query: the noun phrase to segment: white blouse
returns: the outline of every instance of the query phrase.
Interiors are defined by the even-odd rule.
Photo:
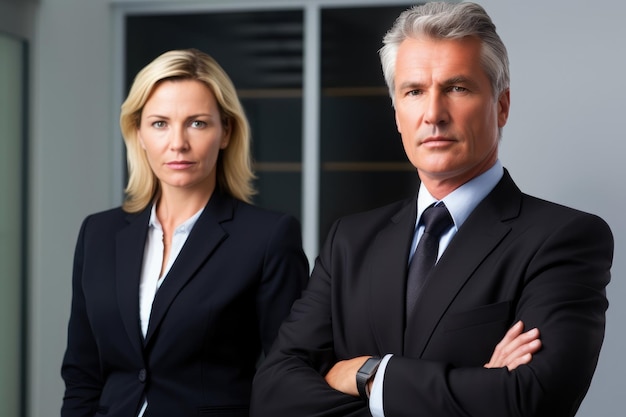
[[[176,228],[173,235],[170,255],[162,275],[159,276],[163,261],[164,246],[163,239],[163,229],[156,215],[156,204],[152,206],[149,224],[149,229],[145,245],[139,291],[140,320],[143,337],[145,338],[147,333],[152,306],[153,301],[157,291],[165,279],[171,267],[178,256],[192,229],[203,210],[202,208],[190,218]],[[147,401],[145,400],[137,417],[142,417],[147,407]]]

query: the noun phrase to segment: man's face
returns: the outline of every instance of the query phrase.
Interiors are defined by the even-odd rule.
[[[496,100],[493,93],[490,81],[481,64],[481,41],[473,36],[456,40],[441,40],[426,38],[415,39],[407,38],[399,47],[396,63],[395,86],[395,112],[396,121],[408,159],[417,169],[421,179],[431,192],[436,192],[430,186],[449,192],[490,168],[497,159],[499,129],[506,124],[509,108],[509,91],[505,91]]]

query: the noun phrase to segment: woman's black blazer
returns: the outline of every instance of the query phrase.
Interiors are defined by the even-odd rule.
[[[269,349],[294,300],[299,297],[308,276],[308,263],[302,250],[300,224],[292,216],[261,209],[216,192],[197,221],[180,253],[155,296],[146,339],[141,334],[139,316],[139,283],[150,214],[150,207],[137,214],[129,214],[118,208],[89,216],[83,222],[77,242],[73,271],[73,292],[67,347],[62,366],[62,375],[66,386],[61,415],[65,417],[96,416],[135,417],[145,397],[149,403],[144,417],[164,416],[175,417],[207,415],[216,416],[248,416],[252,380],[260,356]]]

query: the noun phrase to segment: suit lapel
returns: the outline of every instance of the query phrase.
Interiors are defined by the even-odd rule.
[[[193,278],[197,271],[213,253],[222,241],[227,238],[227,234],[219,223],[232,219],[234,210],[234,200],[229,197],[222,195],[216,191],[213,195],[191,231],[182,249],[156,294],[152,307],[149,325],[145,341],[145,346],[149,343],[164,317],[169,307],[177,295],[184,287],[189,280]]]
[[[144,251],[150,215],[150,206],[138,214],[132,214],[127,217],[129,222],[128,226],[118,232],[116,238],[116,261],[115,270],[118,304],[124,327],[133,346],[140,352],[142,340],[139,317],[139,282],[141,274]]]
[[[367,278],[370,283],[369,305],[373,307],[368,311],[380,353],[402,353],[404,327],[407,262],[409,251],[415,225],[416,213],[416,199],[411,199],[396,215],[392,217],[388,226],[379,232],[368,253],[365,270],[368,274]]]
[[[511,228],[507,221],[518,216],[521,202],[521,193],[505,170],[504,176],[494,189],[476,208],[464,223],[448,246],[430,275],[407,326],[405,345],[405,353],[415,357],[420,357],[439,322],[456,296],[475,270],[505,237]]]

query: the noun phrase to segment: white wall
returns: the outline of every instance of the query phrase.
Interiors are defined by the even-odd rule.
[[[619,0],[524,0],[482,0],[481,4],[490,12],[509,50],[512,66],[512,107],[510,121],[504,132],[501,158],[523,190],[529,193],[599,214],[610,223],[616,238],[614,280],[608,289],[610,301],[606,342],[591,390],[579,413],[580,417],[613,417],[621,415],[622,375],[626,373],[622,352],[626,352],[626,338],[620,318],[625,316],[624,247],[626,202],[620,182],[626,178],[626,142],[621,116],[623,107],[621,97],[625,89],[626,57],[623,44],[626,34],[621,18],[626,15],[626,5]],[[31,52],[33,97],[31,127],[31,280],[30,416],[57,415],[64,386],[59,375],[69,309],[71,261],[79,223],[86,214],[118,203],[115,180],[117,163],[112,154],[119,140],[113,97],[114,63],[113,48],[115,36],[110,4],[114,1],[56,0],[39,0]],[[9,19],[0,18],[0,31],[14,25]],[[10,3],[15,1],[0,0],[0,11]]]

